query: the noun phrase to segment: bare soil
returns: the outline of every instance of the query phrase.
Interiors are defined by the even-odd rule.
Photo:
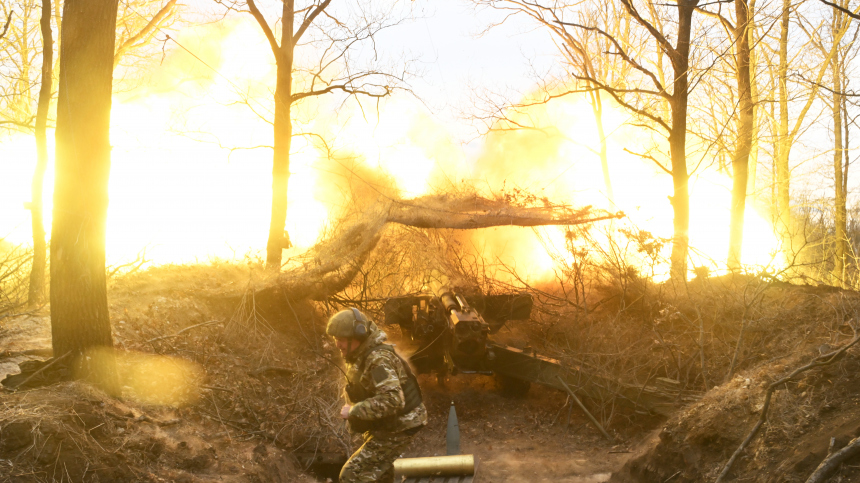
[[[468,454],[474,454],[479,462],[480,481],[497,482],[556,482],[579,483],[608,481],[611,472],[620,468],[630,455],[624,446],[606,441],[575,408],[567,424],[566,396],[558,391],[534,385],[524,398],[509,398],[500,394],[492,377],[477,375],[460,375],[447,378],[445,387],[440,387],[433,378],[424,378],[422,384],[430,416],[429,427],[420,433],[407,456],[445,455],[445,434],[450,403],[455,403],[461,435],[461,452]]]

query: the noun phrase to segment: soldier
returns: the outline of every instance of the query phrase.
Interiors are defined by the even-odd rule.
[[[330,318],[325,332],[333,337],[347,364],[347,385],[345,389],[347,404],[342,407],[340,416],[348,421],[351,432],[362,433],[364,443],[349,459],[340,473],[339,483],[394,482],[393,462],[405,450],[416,434],[427,422],[427,415],[419,385],[407,362],[396,353],[391,345],[385,344],[386,334],[354,307],[339,312]]]

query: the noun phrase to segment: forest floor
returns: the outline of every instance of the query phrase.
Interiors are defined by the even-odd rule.
[[[359,440],[348,435],[338,415],[341,375],[331,362],[338,359],[335,348],[322,335],[326,309],[319,305],[293,303],[284,317],[262,314],[247,290],[260,282],[246,267],[212,265],[159,267],[111,281],[108,295],[123,393],[113,398],[83,382],[64,382],[0,394],[0,482],[60,481],[309,482],[331,479],[339,461],[356,448]],[[631,417],[609,427],[615,441],[606,441],[560,391],[535,386],[521,399],[503,397],[488,376],[468,375],[447,378],[443,387],[432,377],[420,376],[431,420],[405,456],[444,455],[447,414],[453,401],[459,418],[462,452],[477,455],[479,482],[711,482],[759,417],[766,385],[819,354],[823,342],[837,346],[850,338],[848,322],[860,306],[859,294],[829,291],[799,297],[804,288],[782,287],[774,303],[781,308],[778,334],[750,326],[750,338],[758,337],[754,362],[668,419]],[[735,465],[727,481],[803,482],[827,454],[831,437],[837,450],[860,432],[860,357],[854,348],[830,366],[807,372],[776,392],[767,424]],[[6,319],[0,326],[0,377],[19,372],[19,364],[50,358],[50,324],[47,307],[35,312]],[[860,460],[846,462],[830,481],[860,481]],[[400,331],[390,330],[394,343]],[[844,314],[833,317],[837,305]]]
[[[83,382],[66,382],[2,393],[0,408],[0,481],[177,481],[184,482],[229,481],[315,482],[333,477],[331,464],[357,447],[357,439],[349,437],[337,417],[340,373],[324,360],[335,351],[318,332],[325,317],[311,306],[295,306],[294,325],[267,321],[237,297],[226,300],[220,294],[241,293],[249,283],[249,271],[234,267],[176,267],[160,267],[112,281],[108,295],[123,387],[120,397],[111,397]],[[431,422],[418,436],[406,456],[444,455],[448,410],[453,401],[459,417],[462,452],[476,454],[481,482],[555,482],[582,483],[604,482],[632,456],[626,445],[606,442],[577,410],[569,412],[564,393],[536,386],[523,398],[506,398],[498,392],[491,377],[476,375],[449,376],[444,387],[428,375],[420,377]],[[19,363],[50,358],[50,321],[47,307],[36,312],[4,320],[0,329],[0,378],[19,372]],[[152,377],[140,380],[141,371]]]

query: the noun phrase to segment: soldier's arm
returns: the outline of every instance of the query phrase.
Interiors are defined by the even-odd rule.
[[[350,419],[355,418],[365,420],[374,420],[396,415],[405,405],[405,400],[398,375],[400,371],[397,366],[400,362],[398,358],[392,354],[378,350],[368,358],[366,372],[370,377],[375,387],[375,395],[353,405],[349,412]]]

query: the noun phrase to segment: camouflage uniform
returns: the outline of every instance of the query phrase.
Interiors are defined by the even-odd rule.
[[[405,406],[405,397],[400,383],[410,375],[399,357],[391,351],[381,347],[386,339],[386,333],[372,325],[367,339],[348,357],[347,378],[354,384],[360,384],[369,396],[361,402],[348,401],[352,406],[349,412],[350,423],[372,421],[373,428],[363,433],[364,444],[351,456],[340,473],[340,483],[393,482],[393,462],[409,445],[417,431],[427,423],[427,412],[423,403],[406,413],[397,415]]]

